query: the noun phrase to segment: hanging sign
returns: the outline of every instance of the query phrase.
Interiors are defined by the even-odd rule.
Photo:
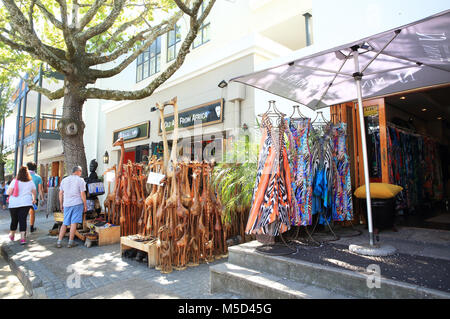
[[[374,116],[378,116],[378,105],[373,105],[375,106],[366,106],[363,108],[364,112],[364,117]]]
[[[152,184],[160,186],[162,186],[164,185],[160,182],[164,179],[165,175],[157,173],[151,172],[150,172],[148,176],[147,184]]]
[[[26,156],[28,156],[33,155],[35,150],[35,142],[33,142],[28,144],[27,143],[25,152]],[[41,153],[41,143],[39,140],[38,149],[38,153]]]
[[[138,137],[139,133],[139,127],[135,127],[135,128],[128,129],[118,133],[118,138],[122,138],[125,140],[133,139],[134,138]]]
[[[123,138],[124,142],[127,143],[140,140],[149,138],[150,126],[150,121],[147,121],[142,123],[131,126],[121,129],[117,130],[113,132],[113,143],[119,139],[119,138]]]
[[[223,122],[224,99],[220,99],[215,101],[184,110],[179,113],[179,121],[178,126],[181,130],[181,128],[186,129],[194,127],[194,125],[199,124],[204,125],[210,125]],[[173,114],[164,117],[164,124],[167,132],[173,131],[174,127],[174,115]],[[160,124],[159,134],[163,133]]]

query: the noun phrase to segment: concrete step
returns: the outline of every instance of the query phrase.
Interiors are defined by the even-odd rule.
[[[277,276],[282,276],[289,280],[308,285],[322,288],[328,290],[338,292],[344,295],[354,296],[358,298],[376,298],[387,299],[410,298],[450,298],[450,294],[445,292],[439,291],[381,277],[380,282],[380,288],[369,288],[370,284],[374,282],[370,276],[373,273],[368,273],[360,269],[350,270],[318,264],[282,256],[272,256],[260,253],[255,250],[258,246],[263,245],[256,241],[235,246],[229,247],[229,252],[228,263],[248,269],[260,273],[265,273]],[[351,269],[352,265],[345,265]]]
[[[351,298],[353,297],[341,294],[325,289],[316,287],[266,273],[227,263],[210,266],[211,282],[211,293],[222,293],[226,292],[240,295],[246,298],[257,299],[334,299]]]

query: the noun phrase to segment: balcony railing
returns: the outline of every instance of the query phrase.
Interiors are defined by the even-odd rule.
[[[45,114],[41,114],[40,124],[39,129],[39,139],[48,139],[57,140],[61,138],[59,132],[57,128],[58,123],[61,118],[61,115]],[[33,141],[36,128],[36,119],[30,117],[25,119],[24,142],[25,145]],[[15,134],[7,136],[5,135],[3,152],[13,151],[15,147],[15,140],[16,142]],[[19,140],[21,139],[22,131],[19,125]]]
[[[61,118],[61,115],[45,114],[41,114],[39,129],[39,133],[45,134],[44,139],[47,134],[54,134],[59,135],[57,128],[58,123]],[[26,140],[30,136],[34,136],[36,129],[36,118],[27,118],[25,123],[25,127],[24,134]],[[21,139],[22,133],[21,126],[19,126],[19,139]]]

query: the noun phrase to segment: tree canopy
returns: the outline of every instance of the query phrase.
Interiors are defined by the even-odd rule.
[[[0,68],[4,74],[21,74],[30,89],[37,91],[52,100],[64,98],[62,119],[58,123],[58,129],[61,135],[66,166],[70,168],[76,165],[81,165],[85,175],[87,166],[83,138],[85,125],[82,119],[82,110],[86,99],[127,100],[141,99],[149,96],[181,67],[201,27],[211,10],[216,0],[32,0],[1,0],[0,13]],[[134,91],[95,88],[93,84],[99,79],[112,77],[119,74],[149,48],[157,38],[176,28],[176,23],[184,16],[189,22],[189,29],[181,45],[175,60],[156,76],[144,88]],[[42,62],[47,63],[51,68],[64,76],[64,86],[54,91],[36,85],[32,80],[36,75]],[[23,77],[24,72],[28,74],[28,79]]]
[[[0,53],[3,57],[0,62],[0,67],[14,74],[25,71],[32,75],[37,75],[39,61],[45,62],[55,70],[63,74],[66,78],[78,81],[82,84],[79,93],[83,99],[96,98],[113,100],[140,99],[151,95],[155,89],[163,83],[181,66],[200,27],[213,7],[215,0],[205,1],[204,10],[201,9],[203,0],[77,0],[70,1],[62,0],[24,0],[20,1],[2,0],[3,4],[0,8]],[[95,83],[97,79],[113,77],[121,72],[152,44],[156,38],[172,30],[183,15],[189,17],[189,31],[182,44],[176,60],[146,87],[140,90],[131,92],[115,90],[107,90],[85,87],[89,84]],[[65,93],[63,88],[52,92],[44,88],[40,88],[28,80],[29,87],[52,99],[62,98]]]

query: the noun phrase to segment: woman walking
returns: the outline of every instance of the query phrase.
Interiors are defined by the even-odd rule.
[[[9,195],[9,208],[11,216],[11,222],[9,238],[14,241],[18,223],[21,236],[21,245],[26,244],[26,235],[27,224],[26,226],[28,212],[36,202],[36,196],[37,194],[35,185],[29,172],[26,166],[21,166],[15,179],[11,183],[9,189],[8,187],[7,195]]]

